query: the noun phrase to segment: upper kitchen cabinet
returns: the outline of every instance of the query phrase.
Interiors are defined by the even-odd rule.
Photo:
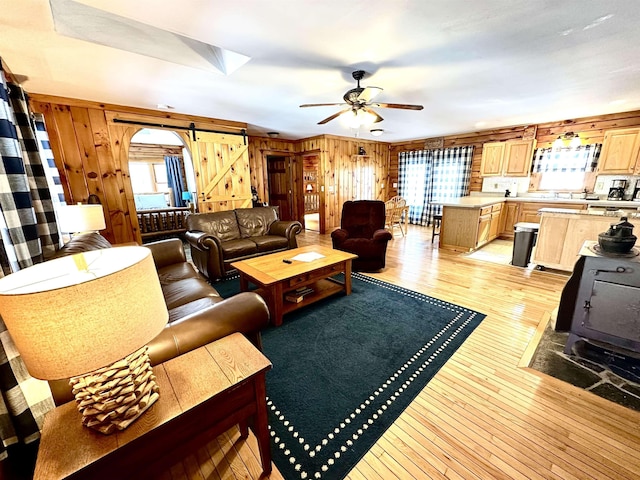
[[[599,160],[597,169],[599,174],[632,174],[640,168],[639,154],[640,148],[640,128],[610,130],[605,132],[602,151]]]
[[[484,144],[480,172],[480,176],[507,176],[512,177],[523,176],[527,176],[530,170],[535,140],[511,140],[504,142],[493,142]]]
[[[505,142],[492,142],[483,144],[481,167],[480,172],[482,176],[501,176],[502,174],[505,149]]]

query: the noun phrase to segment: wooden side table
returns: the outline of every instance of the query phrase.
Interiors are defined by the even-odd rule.
[[[252,426],[258,442],[263,470],[267,474],[271,472],[271,459],[267,421],[265,374],[271,367],[269,360],[240,333],[236,333],[153,367],[160,389],[160,399],[132,425],[127,430],[106,436],[82,426],[81,417],[73,401],[53,409],[45,418],[34,476],[34,480],[71,478],[101,479],[152,478],[225,431],[239,423],[242,438],[248,436],[248,419],[253,418]]]

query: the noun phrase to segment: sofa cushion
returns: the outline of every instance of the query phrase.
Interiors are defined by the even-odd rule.
[[[175,281],[191,278],[201,278],[200,274],[195,269],[191,263],[183,262],[162,267],[157,269],[157,272],[161,285],[169,284]]]
[[[207,297],[221,298],[217,291],[202,278],[189,278],[178,280],[168,284],[161,285],[167,307],[170,310],[187,304],[195,300]]]
[[[279,208],[275,206],[263,207],[235,209],[238,224],[242,238],[245,238],[266,235],[269,231],[271,224],[277,221]]]
[[[265,236],[252,237],[251,239],[257,246],[257,250],[260,252],[267,252],[279,250],[288,248],[288,241],[286,237],[277,236],[271,235],[263,235]]]
[[[253,239],[240,239],[228,241],[222,244],[223,255],[225,260],[254,255],[258,252],[258,248]]]
[[[229,211],[195,214],[187,216],[187,229],[190,231],[201,231],[209,233],[219,238],[223,242],[241,238],[241,234],[239,229],[235,211]]]

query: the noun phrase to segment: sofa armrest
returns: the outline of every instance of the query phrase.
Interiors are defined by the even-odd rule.
[[[204,245],[203,241],[207,238],[211,236],[205,232],[201,231],[188,231],[184,233],[185,237],[185,240],[193,247],[203,248],[201,249],[208,248]]]
[[[224,277],[225,273],[224,263],[224,259],[221,240],[217,237],[208,233],[200,231],[187,231],[185,237],[191,248],[191,255],[192,261],[200,273],[210,280],[216,280]]]
[[[279,220],[270,225],[269,234],[272,235],[282,236],[288,239],[289,243],[289,248],[297,248],[297,244],[296,235],[302,233],[302,224],[298,221],[285,221]]]
[[[173,238],[149,243],[143,245],[151,250],[155,265],[157,269],[173,264],[186,262],[186,258],[183,245],[181,239]]]
[[[374,242],[386,242],[392,239],[393,238],[392,233],[385,229],[379,229],[374,232],[373,237],[372,237]]]
[[[239,332],[244,334],[261,350],[260,331],[269,325],[269,313],[267,305],[258,294],[245,291],[167,325],[161,333],[148,344],[151,364],[155,365],[195,349],[235,332]]]
[[[331,238],[336,242],[340,243],[344,242],[348,237],[349,239],[349,235],[348,231],[344,229],[339,228],[331,232]]]

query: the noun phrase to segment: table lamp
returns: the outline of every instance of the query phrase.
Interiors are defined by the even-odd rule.
[[[189,207],[190,211],[193,213],[195,210],[195,206],[192,201],[193,197],[191,192],[182,192],[182,200],[186,202],[186,206]]]
[[[150,249],[136,246],[96,250],[52,260],[29,267],[0,279],[0,313],[29,372],[33,377],[45,380],[55,380],[69,378],[84,425],[106,434],[126,428],[159,398],[158,388],[149,361],[146,344],[161,332],[168,320],[168,314]]]
[[[78,234],[94,232],[105,229],[106,227],[103,209],[102,205],[98,204],[85,204],[79,203],[76,205],[64,205],[59,207],[58,212],[59,229],[63,232],[79,235]]]

